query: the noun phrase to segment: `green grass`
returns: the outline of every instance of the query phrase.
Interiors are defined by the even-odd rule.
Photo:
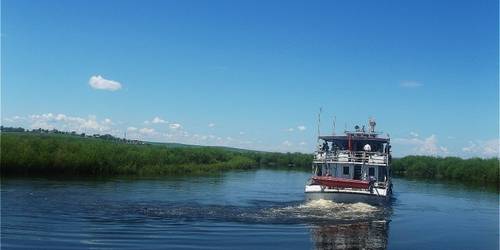
[[[3,132],[1,136],[1,158],[0,171],[3,175],[63,175],[88,176],[139,175],[166,175],[214,173],[234,169],[248,169],[260,167],[270,167],[287,166],[292,163],[295,168],[309,169],[312,156],[307,154],[293,153],[272,153],[225,148],[196,146],[190,147],[169,146],[168,144],[156,145],[134,145],[93,138],[82,138],[77,136],[54,134]]]
[[[297,153],[273,153],[221,147],[209,147],[178,144],[169,144],[157,143],[150,145],[134,145],[95,138],[86,138],[64,134],[48,134],[28,132],[2,132],[1,137],[1,147],[0,170],[2,176],[9,175],[54,175],[77,176],[108,176],[123,175],[138,176],[200,174],[217,173],[228,170],[257,168],[261,167],[294,169],[310,171],[312,155]],[[444,180],[452,180],[499,185],[499,158],[483,159],[479,158],[465,159],[449,157],[408,156],[393,160],[392,169],[395,175],[416,178]]]
[[[465,182],[471,182],[487,184],[499,184],[499,159],[497,158],[484,159],[478,158],[464,159],[456,157],[446,157],[414,156],[407,156],[399,159],[394,159],[392,163],[392,169],[394,174],[409,177],[429,179],[434,179],[453,180]]]

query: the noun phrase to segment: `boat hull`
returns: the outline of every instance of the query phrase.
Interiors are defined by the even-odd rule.
[[[333,201],[337,203],[364,203],[374,205],[386,205],[390,202],[390,198],[386,196],[378,196],[370,194],[364,194],[340,192],[306,192],[305,195],[306,201],[317,200],[321,199],[325,200],[329,200]]]
[[[354,180],[342,178],[337,178],[329,176],[313,176],[312,179],[313,184],[321,185],[326,187],[335,188],[350,188],[365,189],[369,189],[370,185],[370,181]]]
[[[378,188],[374,188],[372,192],[367,190],[351,189],[331,189],[327,188],[317,185],[307,185],[305,192],[305,197],[306,201],[323,199],[324,200],[331,200],[338,203],[359,203],[357,202],[365,203],[373,205],[385,205],[390,202],[391,192],[384,189]]]

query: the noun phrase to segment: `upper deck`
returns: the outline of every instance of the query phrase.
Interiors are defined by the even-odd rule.
[[[347,163],[356,164],[364,164],[382,166],[388,166],[391,160],[390,149],[390,138],[386,137],[380,137],[381,133],[375,131],[375,125],[374,121],[370,120],[370,127],[368,131],[365,131],[364,125],[362,129],[357,126],[355,127],[356,131],[344,131],[344,135],[327,135],[319,136],[318,139],[323,142],[319,146],[314,159],[314,163],[338,163],[343,164]]]
[[[315,155],[313,163],[325,163],[342,164],[363,165],[388,166],[390,162],[390,155],[387,153],[372,152],[358,151],[348,151],[344,150],[342,151],[328,151],[326,152],[322,151],[318,151]]]

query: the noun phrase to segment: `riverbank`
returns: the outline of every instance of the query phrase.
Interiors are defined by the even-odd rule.
[[[90,176],[141,175],[170,175],[214,173],[234,169],[248,169],[262,167],[284,167],[309,169],[312,156],[308,154],[294,153],[274,153],[225,148],[196,146],[190,147],[171,147],[159,144],[155,145],[146,144],[142,145],[135,145],[95,138],[81,138],[77,136],[51,134],[4,132],[1,135],[1,158],[0,171],[3,175],[65,175]]]
[[[476,158],[464,159],[456,157],[442,157],[420,156],[407,156],[402,158],[394,159],[392,163],[392,168],[394,175],[411,178],[427,179],[446,180],[485,184],[489,185],[494,184],[499,185],[499,158],[494,158],[486,159]]]
[[[274,153],[222,147],[211,147],[155,143],[131,144],[118,140],[111,140],[100,138],[91,138],[62,134],[23,132],[1,132],[1,158],[0,171],[2,176],[11,175],[24,175],[28,176],[41,175],[84,176],[115,176],[119,175],[138,176],[169,175],[197,175],[215,173],[229,170],[250,169],[263,167],[270,168],[281,168],[310,171],[312,155],[297,153]],[[402,158],[395,158],[392,162],[392,168],[394,176],[434,180],[448,180],[499,186],[499,158],[483,159],[479,158],[465,159],[454,157],[407,156]]]

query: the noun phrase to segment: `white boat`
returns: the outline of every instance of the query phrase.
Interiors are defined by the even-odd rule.
[[[343,135],[336,135],[318,136],[319,145],[317,150],[314,155],[313,165],[312,163],[313,175],[305,187],[306,200],[323,199],[331,200],[342,203],[349,203],[362,202],[370,204],[384,204],[388,202],[392,194],[391,169],[390,170],[391,156],[390,137],[380,137],[381,133],[375,131],[376,122],[370,118],[367,132],[364,127],[355,126],[355,131],[345,131]]]

